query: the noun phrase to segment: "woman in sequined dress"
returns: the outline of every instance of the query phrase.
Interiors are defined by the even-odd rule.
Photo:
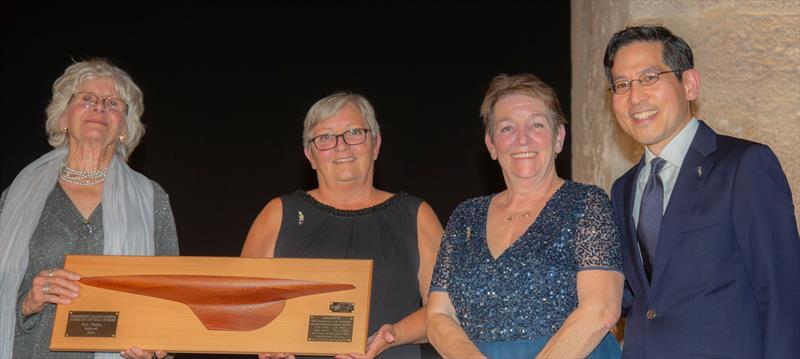
[[[597,187],[564,180],[558,177],[555,168],[555,158],[562,148],[565,136],[564,119],[555,91],[532,74],[510,76],[502,74],[492,80],[481,107],[481,112],[486,130],[485,141],[491,157],[499,162],[507,188],[500,193],[466,200],[459,205],[450,217],[436,262],[427,312],[428,335],[435,348],[446,358],[620,358],[619,344],[608,331],[619,319],[623,282],[619,237],[613,222],[612,207],[605,192]]]
[[[421,357],[420,343],[427,342],[424,309],[420,307],[426,302],[434,260],[441,240],[442,227],[432,208],[420,198],[402,192],[394,194],[373,187],[374,166],[381,146],[380,130],[371,104],[362,95],[340,92],[319,100],[309,109],[304,124],[303,143],[305,155],[316,172],[319,187],[308,191],[299,190],[270,200],[252,224],[242,251],[244,257],[348,258],[373,260],[372,288],[369,321],[369,337],[366,355],[342,354],[336,358],[393,358],[412,359]],[[272,354],[273,358],[292,357],[286,354]],[[261,359],[271,355],[261,354]]]
[[[178,255],[178,244],[174,221],[167,195],[159,185],[127,166],[125,162],[144,134],[140,118],[144,110],[141,91],[127,73],[104,60],[95,59],[72,64],[53,84],[53,96],[47,108],[46,127],[53,150],[25,167],[0,197],[0,359],[17,358],[139,358],[166,357],[163,351],[150,352],[134,347],[120,353],[50,352],[49,343],[56,304],[68,304],[79,295],[79,274],[61,268],[66,254]]]

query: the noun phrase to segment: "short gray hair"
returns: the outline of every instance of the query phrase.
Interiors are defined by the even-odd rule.
[[[144,126],[141,122],[141,116],[144,112],[143,95],[140,89],[126,72],[104,59],[95,58],[88,60],[77,62],[69,66],[64,72],[54,83],[52,87],[52,98],[46,109],[47,119],[45,127],[48,134],[48,141],[50,145],[56,148],[68,145],[68,136],[59,126],[59,120],[64,114],[74,93],[78,91],[81,84],[86,81],[104,78],[109,78],[114,82],[116,90],[121,98],[128,106],[124,122],[127,128],[127,140],[116,146],[116,151],[125,161],[137,146],[145,132]]]
[[[368,100],[360,94],[348,92],[337,92],[314,103],[308,111],[304,121],[303,136],[303,147],[309,146],[312,138],[314,127],[321,122],[336,115],[346,104],[351,103],[357,107],[366,122],[371,136],[374,141],[380,133],[380,129],[372,106]]]

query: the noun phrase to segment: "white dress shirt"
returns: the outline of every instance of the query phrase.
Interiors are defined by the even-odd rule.
[[[659,157],[666,161],[659,175],[662,179],[664,194],[664,200],[662,214],[666,211],[668,204],[684,159],[696,134],[699,124],[698,120],[693,117],[690,121],[665,147],[662,151]],[[652,159],[656,156],[645,146],[645,165],[638,175],[632,215],[635,223],[638,227],[638,222],[641,200],[643,191],[649,178],[650,168]]]

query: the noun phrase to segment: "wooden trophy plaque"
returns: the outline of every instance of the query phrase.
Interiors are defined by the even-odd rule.
[[[240,353],[279,352],[303,355],[331,355],[349,353],[364,353],[367,339],[372,267],[370,260],[270,258],[131,256],[106,256],[66,255],[64,268],[81,274],[79,297],[70,304],[57,306],[50,347],[53,351],[88,351],[117,352],[136,346],[149,350],[163,350],[173,353]]]

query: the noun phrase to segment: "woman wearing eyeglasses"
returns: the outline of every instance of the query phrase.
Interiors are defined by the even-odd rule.
[[[178,255],[178,244],[174,220],[167,195],[159,185],[127,166],[126,161],[145,133],[140,118],[144,110],[141,91],[126,72],[100,58],[72,64],[53,84],[53,96],[47,108],[46,128],[53,150],[25,167],[0,197],[0,359],[17,358],[139,358],[166,357],[164,352],[151,353],[135,347],[120,353],[75,353],[53,352],[48,349],[56,304],[68,304],[79,295],[79,274],[62,269],[64,254],[153,255]]]
[[[420,347],[400,344],[426,342],[424,310],[419,307],[426,301],[433,264],[442,232],[441,224],[430,206],[420,199],[402,192],[394,194],[373,187],[374,166],[381,146],[381,136],[372,106],[363,96],[350,93],[336,93],[316,102],[309,110],[304,121],[303,142],[305,155],[316,172],[319,187],[308,191],[297,191],[271,200],[253,222],[242,251],[242,257],[289,257],[373,259],[373,278],[369,320],[370,336],[366,358],[383,353],[380,358],[420,358]],[[355,354],[344,354],[338,357],[362,357]],[[292,355],[272,354],[272,358]],[[262,353],[261,358],[271,357]]]

